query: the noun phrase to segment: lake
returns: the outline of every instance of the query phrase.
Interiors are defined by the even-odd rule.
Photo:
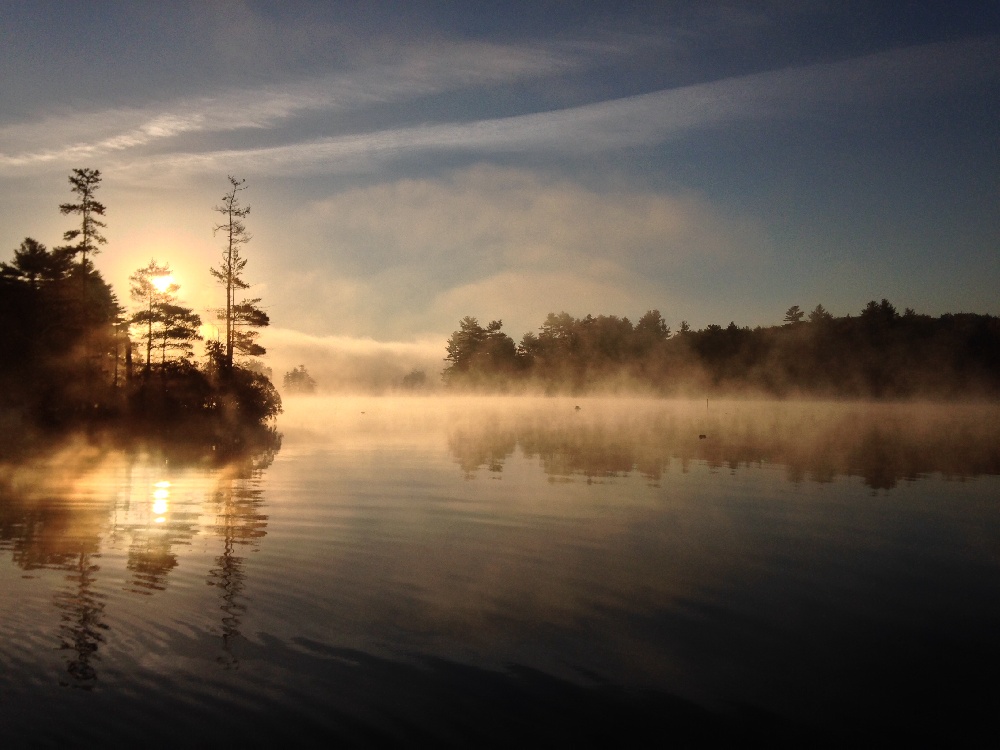
[[[763,740],[772,745],[875,745],[889,737],[986,746],[1000,705],[995,669],[1000,663],[1000,406],[976,404],[932,405],[571,398],[288,398],[275,443],[235,452],[77,437],[0,462],[0,725],[5,747],[119,744],[292,744],[508,746],[524,742],[608,746],[647,730],[655,745],[697,746]]]

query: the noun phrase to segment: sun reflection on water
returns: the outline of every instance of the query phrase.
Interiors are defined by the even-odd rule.
[[[167,481],[159,481],[154,485],[156,488],[153,493],[154,501],[152,507],[153,513],[157,516],[154,520],[155,523],[165,523],[165,515],[168,509],[168,499],[170,495],[169,488],[171,487],[171,483]]]

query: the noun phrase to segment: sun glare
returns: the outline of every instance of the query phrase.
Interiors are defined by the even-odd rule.
[[[158,291],[162,293],[167,291],[170,286],[177,283],[172,275],[156,276],[152,278],[152,283]]]

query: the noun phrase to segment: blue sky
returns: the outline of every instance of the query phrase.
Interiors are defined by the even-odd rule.
[[[997,314],[1000,279],[1000,5],[994,3],[745,2],[535,3],[5,2],[0,10],[0,199],[5,207],[0,233],[8,257],[26,235],[55,246],[68,225],[57,205],[71,198],[66,177],[74,166],[101,169],[109,242],[96,264],[127,302],[127,276],[151,258],[172,263],[188,303],[204,313],[219,302],[206,270],[220,255],[212,211],[232,174],[247,179],[249,279],[271,314],[273,346],[352,346],[357,340],[437,351],[463,315],[500,320],[516,340],[552,313],[638,315],[657,307],[670,324],[774,325],[790,305],[855,314],[872,298],[934,314],[963,311]]]

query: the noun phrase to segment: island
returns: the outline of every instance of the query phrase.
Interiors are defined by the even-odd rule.
[[[31,237],[25,238],[8,262],[0,263],[0,332],[4,356],[0,357],[0,424],[5,456],[36,439],[49,440],[54,432],[84,429],[130,439],[138,436],[193,440],[216,448],[275,438],[274,418],[282,411],[281,399],[259,358],[267,352],[257,341],[258,332],[270,322],[258,299],[247,296],[244,248],[250,238],[244,221],[250,209],[240,201],[246,182],[229,176],[229,187],[215,211],[221,216],[213,231],[223,240],[221,258],[208,272],[219,288],[218,326],[204,327],[200,316],[182,303],[169,264],[153,258],[130,277],[130,307],[122,304],[117,293],[94,266],[93,258],[107,242],[104,236],[106,206],[96,198],[102,179],[99,169],[79,168],[68,177],[73,200],[58,206],[61,213],[74,219],[59,245],[51,248]],[[203,344],[203,356],[194,356],[197,343]],[[206,336],[206,329],[219,331],[214,337]]]

